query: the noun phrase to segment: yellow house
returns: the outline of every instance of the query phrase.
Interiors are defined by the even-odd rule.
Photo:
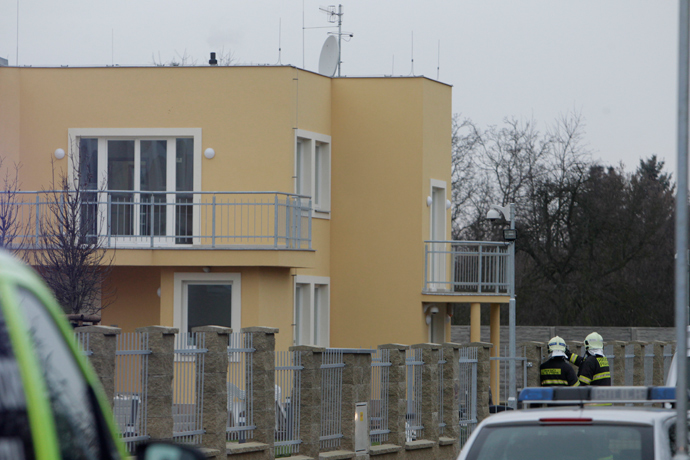
[[[481,287],[481,254],[467,283],[480,286],[478,290],[464,289],[457,249],[450,241],[451,155],[451,86],[422,77],[396,78],[331,78],[289,66],[216,67],[0,68],[0,158],[21,162],[20,178],[25,195],[21,198],[36,216],[35,199],[49,186],[53,167],[62,174],[88,170],[93,178],[87,186],[96,198],[90,209],[100,217],[93,230],[115,254],[111,283],[117,288],[117,300],[102,312],[103,325],[116,324],[125,331],[154,324],[178,327],[184,331],[195,325],[213,323],[235,328],[260,325],[278,327],[277,346],[283,349],[294,344],[315,344],[334,347],[368,347],[383,343],[441,342],[450,340],[450,303],[507,303],[508,296],[498,276],[488,290]]]

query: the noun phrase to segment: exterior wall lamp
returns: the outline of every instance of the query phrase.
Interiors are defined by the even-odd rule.
[[[60,148],[59,148],[54,151],[54,155],[56,159],[60,160],[64,158],[65,157],[65,153],[64,149]]]
[[[210,148],[205,149],[204,154],[204,155],[207,159],[211,159],[214,158],[215,154],[215,150],[214,149],[209,147]]]

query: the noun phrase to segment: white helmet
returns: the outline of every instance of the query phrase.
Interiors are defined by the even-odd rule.
[[[565,352],[566,348],[566,346],[565,342],[561,337],[557,336],[556,336],[549,340],[548,345],[548,349],[549,353],[551,353],[555,351],[558,351]]]
[[[592,332],[586,337],[584,342],[586,350],[593,349],[602,349],[604,345],[603,344],[603,339],[601,335],[596,332]]]

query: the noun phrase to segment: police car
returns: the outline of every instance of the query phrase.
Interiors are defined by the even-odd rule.
[[[479,424],[463,447],[458,460],[531,460],[543,458],[566,460],[594,459],[621,460],[671,460],[675,452],[675,429],[676,411],[664,408],[664,403],[675,401],[675,389],[667,387],[603,387],[545,388],[525,388],[518,398],[526,409],[506,412],[490,416]],[[529,408],[536,405],[552,407]],[[638,406],[625,405],[630,403],[642,404]]]
[[[127,458],[129,455],[120,441],[107,399],[93,370],[77,348],[72,330],[49,290],[32,270],[0,251],[0,459],[24,460],[85,459],[103,460]],[[200,451],[164,442],[153,442],[141,447],[136,457],[140,459],[194,460],[204,458]]]

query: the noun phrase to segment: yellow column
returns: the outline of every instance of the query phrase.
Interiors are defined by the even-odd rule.
[[[481,342],[481,303],[472,303],[470,306],[471,310],[470,321],[470,342]]]
[[[492,357],[500,357],[500,304],[491,304],[490,309],[490,341],[493,345],[491,352]],[[493,403],[495,404],[499,404],[500,398],[500,362],[497,360],[492,360],[490,367],[490,381]]]

